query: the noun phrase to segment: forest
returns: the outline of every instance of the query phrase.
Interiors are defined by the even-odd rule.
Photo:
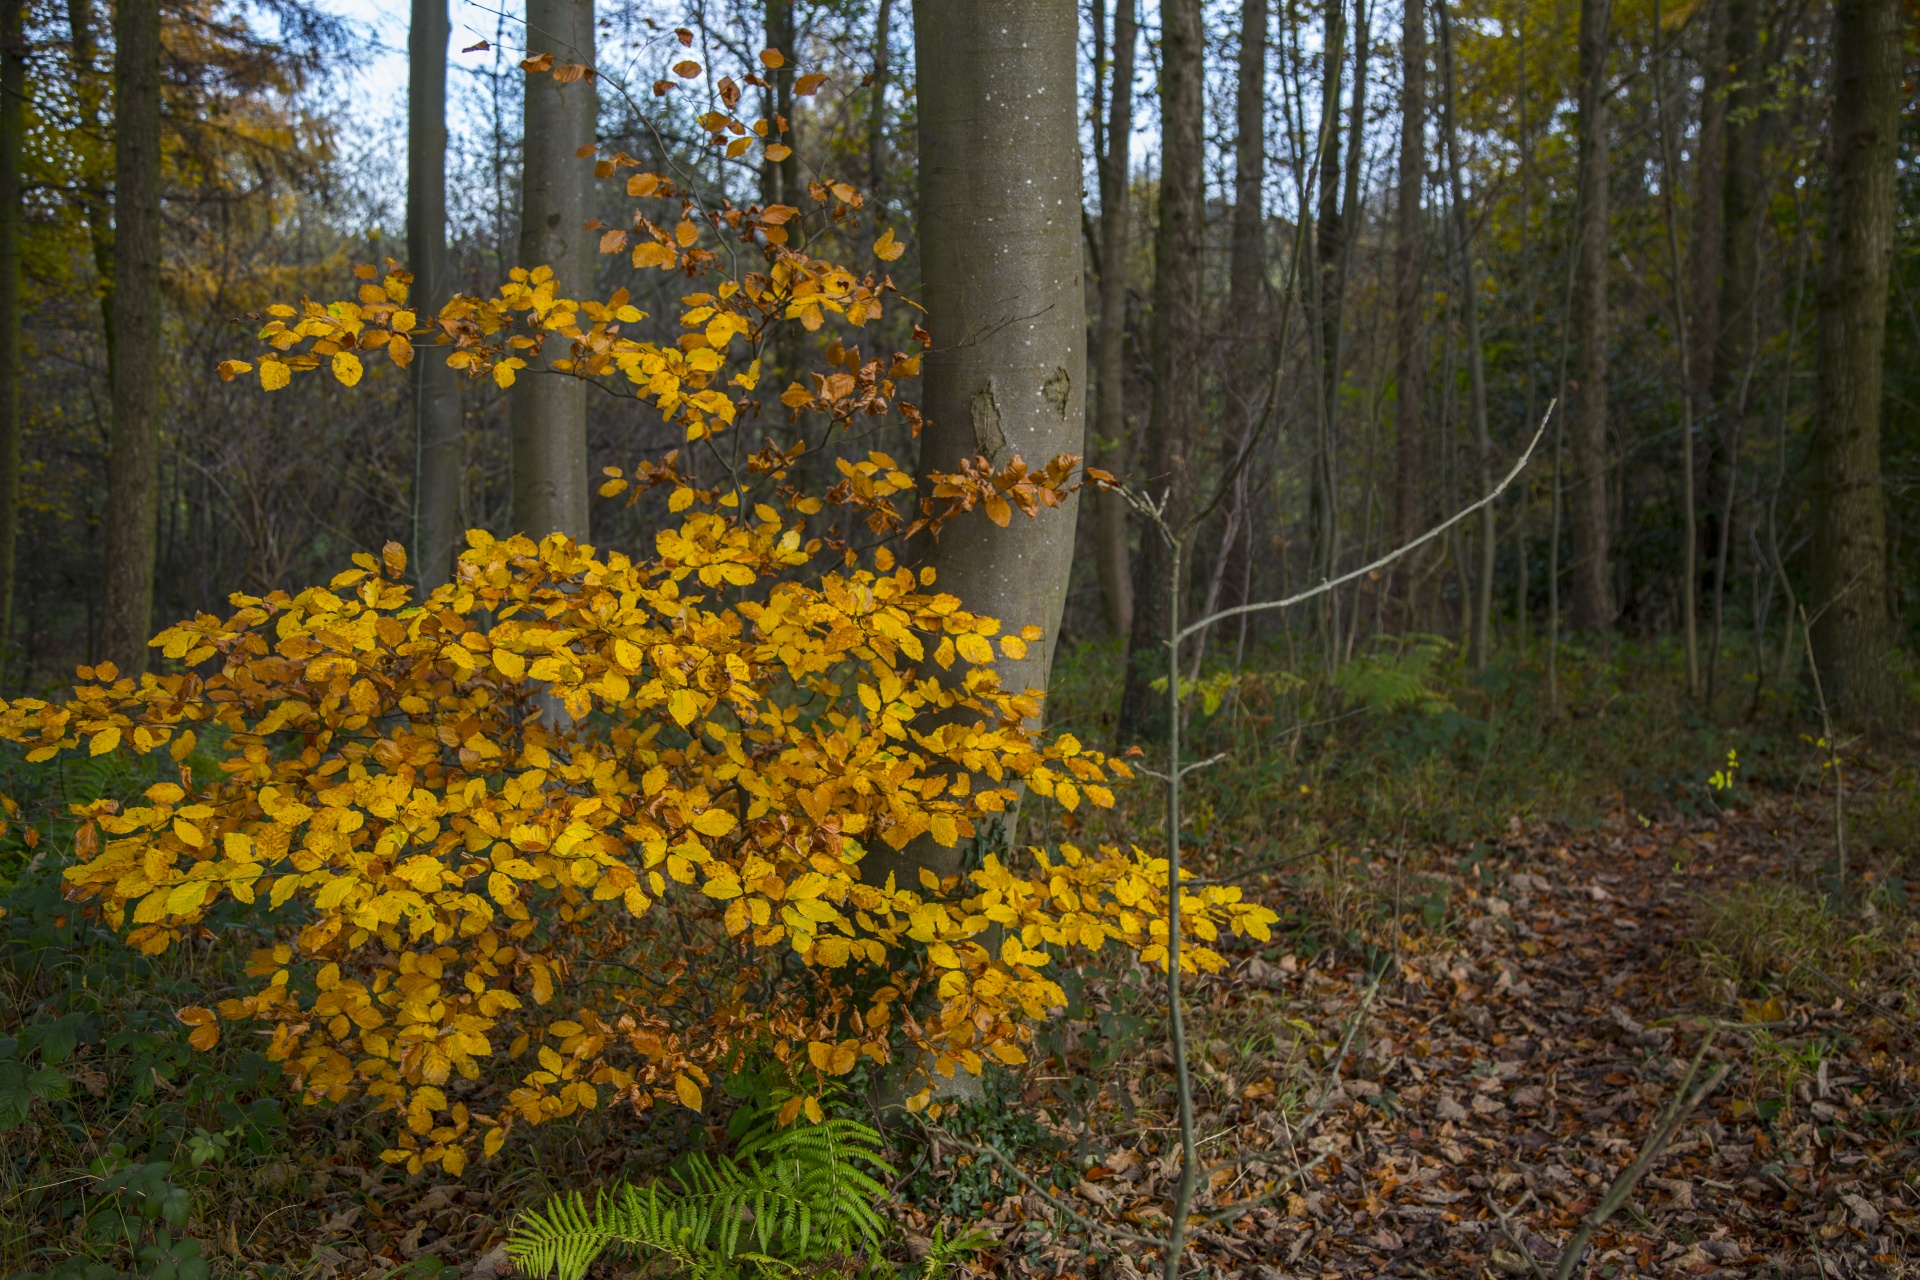
[[[1920,236],[1920,4],[1887,0],[413,0],[0,0],[0,1275],[28,1280],[671,1278],[1334,1280],[1339,1277],[1905,1277],[1920,1255],[1920,555]]]

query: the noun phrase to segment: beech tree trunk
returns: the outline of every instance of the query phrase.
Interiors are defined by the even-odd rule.
[[[1890,266],[1894,242],[1896,158],[1900,110],[1902,30],[1900,0],[1836,0],[1834,23],[1827,236],[1817,294],[1817,392],[1811,451],[1813,535],[1813,650],[1826,697],[1845,723],[1873,727],[1890,726],[1898,710],[1886,587],[1886,522],[1880,452],[1881,387]]]
[[[763,203],[797,205],[802,187],[798,157],[792,134],[793,97],[796,31],[792,0],[764,0],[764,35],[767,47],[778,51],[783,57],[782,65],[764,73],[771,86],[769,101],[774,125],[789,147],[789,154],[780,161],[763,160],[761,176]]]
[[[1034,466],[1080,450],[1085,436],[1086,340],[1076,79],[1077,10],[1072,0],[918,0],[914,7],[919,122],[921,295],[933,341],[925,363],[920,473],[954,470],[962,460],[983,455],[998,469],[1018,455]],[[1006,634],[1037,625],[1045,635],[1021,660],[1001,659],[997,665],[1004,687],[1045,690],[1069,583],[1077,503],[1071,502],[1030,519],[1017,513],[1005,529],[977,514],[953,522],[921,547],[924,563],[936,569],[938,589],[957,595],[969,610],[998,618]],[[952,870],[961,851],[930,846],[924,854]]]
[[[577,154],[596,139],[597,99],[592,77],[561,84],[550,74],[529,74],[525,85],[520,256],[524,267],[551,266],[558,296],[583,298],[592,290],[596,249],[594,235],[582,228],[589,218],[593,162]],[[569,375],[545,373],[530,367],[521,373],[511,392],[513,517],[517,530],[537,539],[557,531],[580,541],[588,537],[590,491],[586,451],[586,382]],[[553,53],[556,65],[595,63],[595,33],[593,0],[527,0],[528,54]]]
[[[1162,75],[1160,80],[1162,159],[1155,252],[1153,398],[1143,460],[1134,470],[1135,483],[1158,499],[1165,495],[1167,523],[1179,530],[1192,508],[1190,462],[1200,423],[1201,392],[1204,117],[1202,8],[1199,0],[1162,0]],[[1145,535],[1134,569],[1134,608],[1117,734],[1122,743],[1141,738],[1160,741],[1167,733],[1166,696],[1150,687],[1167,669],[1168,597],[1172,587],[1173,559],[1159,537]]]
[[[1096,361],[1096,417],[1087,452],[1097,465],[1117,475],[1124,475],[1129,434],[1125,411],[1125,357],[1130,158],[1137,31],[1136,0],[1116,0],[1113,28],[1113,67],[1100,170],[1101,197],[1099,306]],[[1095,520],[1096,565],[1107,626],[1115,636],[1130,635],[1134,605],[1127,507],[1118,494],[1098,492],[1089,495]]]
[[[884,181],[886,172],[885,153],[885,95],[890,74],[891,24],[893,0],[880,0],[877,10],[875,42],[867,141],[868,195],[882,211],[885,207]]]
[[[1401,123],[1395,239],[1396,377],[1396,450],[1393,535],[1397,546],[1407,544],[1421,531],[1424,493],[1423,450],[1426,427],[1424,409],[1427,374],[1427,348],[1425,319],[1423,186],[1426,170],[1426,42],[1424,0],[1407,0],[1403,22]],[[1414,626],[1413,567],[1403,562],[1391,568],[1392,627],[1399,631]]]
[[[0,675],[11,645],[21,471],[21,245],[24,216],[21,165],[26,79],[25,0],[0,0]]]
[[[1764,198],[1760,170],[1760,108],[1764,97],[1758,37],[1758,0],[1721,0],[1727,10],[1724,87],[1724,140],[1720,187],[1711,200],[1722,209],[1721,238],[1716,249],[1721,268],[1713,303],[1718,326],[1712,337],[1712,356],[1707,384],[1714,417],[1707,463],[1709,530],[1716,559],[1724,554],[1728,533],[1718,515],[1729,486],[1735,484],[1735,449],[1744,424],[1746,395],[1757,336],[1758,235]]]
[[[1341,274],[1343,227],[1341,204],[1341,135],[1340,104],[1345,62],[1346,17],[1343,0],[1327,0],[1324,27],[1321,99],[1321,128],[1324,132],[1320,163],[1316,234],[1316,286],[1314,290],[1318,375],[1316,418],[1317,437],[1309,493],[1314,580],[1331,577],[1337,554],[1334,459],[1343,281]],[[1323,595],[1316,610],[1330,662],[1337,643],[1329,623],[1334,600]]]
[[[435,315],[451,295],[446,242],[446,64],[450,27],[446,0],[413,0],[409,42],[409,135],[407,213],[408,264],[415,279],[409,301],[422,320]],[[440,347],[426,344],[417,349],[412,371],[416,442],[414,573],[423,590],[448,581],[463,541],[459,515],[464,463],[458,371],[449,368]]]
[[[1607,79],[1611,0],[1581,0],[1578,50],[1581,81],[1577,127],[1580,206],[1574,233],[1574,274],[1571,321],[1572,359],[1567,391],[1570,470],[1568,481],[1572,529],[1572,615],[1575,628],[1599,631],[1613,626],[1614,610],[1610,571],[1607,454],[1609,313],[1608,309],[1609,161]]]
[[[157,522],[158,453],[157,440],[161,327],[161,240],[160,207],[161,151],[161,26],[158,0],[119,0],[114,12],[115,130],[114,263],[112,318],[116,349],[111,376],[111,422],[105,531],[105,586],[100,635],[101,654],[126,674],[138,674],[148,667]]]

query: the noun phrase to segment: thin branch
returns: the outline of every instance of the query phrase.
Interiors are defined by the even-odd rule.
[[[1550,404],[1526,450],[1502,480],[1488,493],[1424,533],[1367,564],[1282,600],[1253,603],[1220,611],[1189,624],[1173,637],[1176,644],[1208,626],[1232,617],[1268,610],[1288,608],[1332,591],[1349,582],[1371,574],[1440,536],[1501,497],[1530,463],[1559,402],[1555,399]]]
[[[1596,1207],[1582,1222],[1556,1266],[1552,1280],[1569,1280],[1594,1233],[1626,1202],[1640,1178],[1654,1165],[1685,1118],[1724,1081],[1731,1069],[1728,1064],[1720,1064],[1703,1084],[1689,1096],[1687,1091],[1713,1043],[1714,1034],[1710,1031],[1689,1067],[1666,1115],[1649,1138],[1636,1159],[1622,1172]]]

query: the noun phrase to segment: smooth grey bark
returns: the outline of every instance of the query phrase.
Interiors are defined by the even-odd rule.
[[[1203,24],[1201,0],[1162,0],[1161,118],[1162,156],[1155,254],[1153,365],[1154,385],[1143,459],[1134,470],[1136,486],[1165,504],[1164,519],[1171,528],[1184,528],[1192,502],[1190,464],[1201,420],[1201,351],[1204,335],[1202,303],[1204,118]],[[1151,688],[1166,667],[1165,644],[1170,640],[1169,594],[1185,587],[1172,581],[1177,565],[1162,538],[1146,537],[1134,565],[1134,609],[1117,731],[1119,741],[1164,738],[1168,729],[1166,698]]]
[[[1126,467],[1125,355],[1130,158],[1137,31],[1136,0],[1116,0],[1113,28],[1113,69],[1103,141],[1106,145],[1099,169],[1101,188],[1099,314],[1096,341],[1096,414],[1086,453],[1102,468],[1119,475]],[[1130,635],[1134,605],[1126,504],[1118,494],[1097,491],[1089,496],[1095,521],[1096,567],[1108,629],[1121,638]]]
[[[1892,726],[1898,707],[1886,589],[1886,520],[1880,437],[1885,318],[1894,241],[1896,160],[1900,110],[1902,31],[1900,0],[1838,0],[1835,6],[1825,258],[1817,287],[1817,395],[1810,456],[1813,496],[1813,651],[1827,696],[1843,722],[1872,727]]]
[[[1611,0],[1581,0],[1578,51],[1580,82],[1577,127],[1577,162],[1581,200],[1574,232],[1574,260],[1571,320],[1572,359],[1566,391],[1570,472],[1568,483],[1572,530],[1572,617],[1575,628],[1598,631],[1612,627],[1614,612],[1610,573],[1607,453],[1609,312],[1608,308],[1609,162],[1607,65],[1610,40]]]
[[[451,293],[446,243],[445,116],[448,42],[451,34],[446,0],[413,0],[409,40],[407,243],[408,267],[415,278],[408,301],[422,321],[436,315]],[[416,580],[425,590],[448,580],[463,540],[459,516],[464,463],[458,372],[448,367],[442,348],[425,343],[416,349],[412,372],[416,457],[413,561]]]
[[[1479,319],[1477,262],[1464,200],[1457,127],[1457,103],[1449,0],[1436,0],[1435,10],[1439,24],[1444,82],[1443,126],[1454,240],[1459,256],[1465,336],[1468,357],[1471,423],[1476,454],[1475,475],[1478,494],[1490,491],[1493,480],[1492,449],[1487,412],[1486,382]],[[1485,670],[1490,650],[1490,625],[1497,544],[1497,508],[1490,503],[1481,508],[1479,551],[1469,632],[1469,660],[1476,670]]]
[[[592,289],[597,243],[583,225],[589,219],[593,162],[577,152],[596,143],[597,97],[592,75],[562,85],[550,73],[527,75],[523,111],[523,160],[520,259],[528,269],[549,265],[556,279],[556,296],[583,299]],[[579,541],[589,537],[589,487],[585,425],[586,383],[572,376],[529,369],[522,371],[511,392],[513,522],[519,531],[537,539],[558,531]],[[527,0],[528,54],[553,53],[556,65],[595,64],[595,33],[593,0]]]
[[[913,6],[918,99],[921,295],[933,341],[925,363],[920,473],[954,470],[965,458],[984,457],[998,469],[1018,455],[1035,467],[1080,449],[1085,436],[1086,342],[1076,71],[1077,12],[1072,0],[920,0]],[[953,522],[917,548],[923,563],[936,569],[938,588],[959,597],[969,610],[1001,619],[1003,634],[1038,625],[1045,637],[1020,660],[999,660],[1001,683],[1009,689],[1046,689],[1071,569],[1077,502],[1070,501],[1030,519],[1016,512],[1005,529],[976,513]],[[923,841],[908,846],[908,858],[948,875],[961,854]]]
[[[111,378],[112,421],[109,446],[104,598],[101,619],[100,653],[127,674],[143,673],[148,665],[157,525],[159,364],[161,336],[161,235],[160,212],[161,148],[161,26],[158,0],[120,0],[114,11],[115,145],[113,327],[116,349]]]
[[[24,216],[21,162],[25,98],[28,92],[24,24],[26,0],[0,0],[0,673],[11,644],[21,472],[21,247]]]
[[[1426,171],[1426,42],[1424,0],[1406,0],[1402,29],[1402,91],[1395,240],[1396,380],[1396,435],[1393,530],[1396,545],[1405,545],[1421,532],[1425,490],[1423,469],[1427,351],[1425,306],[1423,188]],[[1401,563],[1389,570],[1393,628],[1413,627],[1413,567]]]

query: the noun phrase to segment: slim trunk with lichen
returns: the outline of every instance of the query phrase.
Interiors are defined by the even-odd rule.
[[[148,667],[157,525],[161,307],[161,26],[158,0],[120,0],[113,17],[115,93],[114,276],[111,303],[115,350],[111,379],[111,419],[105,528],[105,584],[99,652],[126,674],[138,674]]]
[[[1133,109],[1133,84],[1137,41],[1136,0],[1116,0],[1113,29],[1113,67],[1100,175],[1101,191],[1099,313],[1096,355],[1096,415],[1087,453],[1094,463],[1118,475],[1126,468],[1125,357],[1130,150]],[[1095,521],[1096,566],[1107,626],[1113,634],[1124,637],[1130,633],[1134,608],[1126,505],[1117,493],[1095,492],[1089,498]]]
[[[1402,35],[1401,120],[1395,236],[1396,383],[1395,452],[1393,531],[1396,545],[1404,545],[1421,531],[1425,497],[1424,450],[1427,353],[1425,317],[1423,187],[1426,171],[1426,63],[1425,16],[1421,0],[1409,0],[1403,19]],[[1415,627],[1412,565],[1400,564],[1390,569],[1391,615],[1394,630]]]
[[[1572,531],[1572,616],[1574,627],[1590,631],[1611,628],[1614,618],[1609,549],[1610,518],[1607,466],[1608,384],[1609,157],[1607,76],[1611,0],[1581,0],[1578,43],[1580,82],[1577,130],[1580,207],[1574,231],[1574,264],[1571,315],[1571,362],[1566,392],[1570,472],[1568,484]]]
[[[1827,697],[1844,723],[1886,728],[1896,721],[1899,695],[1892,663],[1893,640],[1887,600],[1885,495],[1880,453],[1881,386],[1891,257],[1895,238],[1895,180],[1901,96],[1902,25],[1900,0],[1838,0],[1835,6],[1826,242],[1817,292],[1817,393],[1811,445],[1813,536],[1812,646]]]
[[[409,302],[422,317],[435,314],[451,295],[446,238],[446,59],[450,30],[446,0],[413,0],[409,44],[407,240],[408,266],[415,278]],[[412,369],[416,443],[414,570],[419,584],[428,589],[449,579],[462,541],[459,514],[464,461],[458,373],[447,365],[441,348],[425,343],[417,350]]]
[[[580,298],[591,294],[597,246],[593,233],[582,229],[589,218],[594,161],[577,153],[596,142],[597,102],[594,77],[586,76],[561,84],[551,73],[529,73],[525,84],[520,259],[525,267],[551,266],[558,296]],[[530,369],[522,371],[511,392],[513,522],[517,530],[537,539],[557,531],[582,540],[588,536],[590,494],[585,430],[586,382],[571,376]],[[551,52],[556,65],[594,65],[595,35],[593,0],[527,0],[528,56]]]
[[[1133,469],[1133,485],[1165,505],[1165,520],[1176,530],[1184,527],[1192,500],[1190,464],[1202,417],[1201,355],[1204,333],[1202,302],[1204,118],[1203,71],[1204,35],[1200,0],[1162,0],[1161,154],[1162,160],[1155,253],[1153,365],[1153,401],[1145,438],[1144,456]],[[1161,539],[1145,537],[1134,566],[1134,611],[1117,730],[1119,742],[1163,739],[1167,731],[1166,698],[1151,687],[1167,668],[1168,600],[1176,563]]]

